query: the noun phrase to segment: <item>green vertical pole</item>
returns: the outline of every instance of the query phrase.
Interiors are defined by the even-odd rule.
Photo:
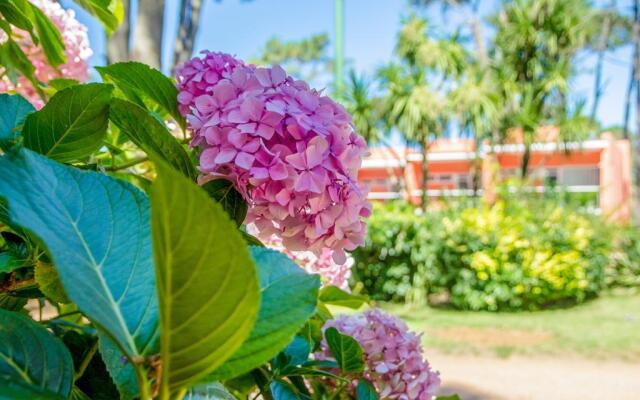
[[[334,25],[335,33],[334,31],[335,41],[334,48],[335,52],[334,59],[334,86],[335,96],[339,99],[343,97],[344,81],[343,69],[344,63],[343,36],[343,29],[344,25],[343,18],[344,4],[343,0],[335,0],[335,8]]]

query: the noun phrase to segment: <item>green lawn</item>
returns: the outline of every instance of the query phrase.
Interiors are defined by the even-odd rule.
[[[567,309],[533,312],[510,313],[468,312],[423,308],[417,309],[399,305],[383,304],[383,308],[403,318],[414,331],[425,332],[423,341],[426,352],[434,348],[447,352],[470,353],[492,353],[505,358],[511,354],[549,354],[578,355],[593,358],[616,358],[636,361],[640,359],[640,293],[630,294],[615,294],[611,293],[579,306]]]

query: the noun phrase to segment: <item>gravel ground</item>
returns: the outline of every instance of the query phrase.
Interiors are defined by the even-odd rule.
[[[640,363],[635,363],[610,360],[591,360],[576,358],[531,358],[519,356],[513,356],[507,359],[481,356],[453,355],[438,353],[427,354],[433,368],[440,371],[443,386],[440,395],[458,393],[463,400],[615,400],[633,400],[640,399]]]

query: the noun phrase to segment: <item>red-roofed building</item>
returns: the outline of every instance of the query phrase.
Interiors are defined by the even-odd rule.
[[[631,149],[628,141],[616,139],[609,133],[603,134],[600,139],[562,144],[557,143],[557,131],[552,127],[542,128],[538,135],[540,142],[532,145],[529,166],[532,181],[537,190],[543,190],[545,182],[551,182],[571,192],[597,192],[600,207],[603,214],[619,220],[627,220],[630,216],[631,188]],[[517,176],[524,149],[517,131],[510,133],[511,139],[506,144],[492,147],[484,146],[476,153],[474,140],[437,140],[430,147],[428,154],[429,170],[428,193],[430,197],[473,195],[474,176],[481,176],[476,188],[490,201],[494,195],[495,183],[511,176]],[[359,173],[359,180],[369,186],[370,191],[369,198],[375,200],[384,200],[404,197],[415,204],[419,203],[422,191],[420,187],[422,155],[415,150],[403,148],[372,148]],[[473,168],[478,168],[480,173],[476,175]],[[402,189],[401,181],[407,186]]]

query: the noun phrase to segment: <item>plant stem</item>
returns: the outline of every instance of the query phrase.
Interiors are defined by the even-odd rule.
[[[126,169],[146,161],[148,161],[148,156],[144,156],[136,159],[131,160],[123,164],[119,165],[113,165],[106,169],[109,171],[118,171],[124,169]]]
[[[146,375],[146,371],[143,365],[139,363],[134,363],[134,369],[136,373],[139,388],[140,400],[152,400],[152,396],[151,394],[149,382]]]
[[[78,370],[74,376],[74,382],[78,380],[84,373],[86,369],[96,353],[98,349],[98,340],[96,340],[83,359],[78,369]]]

